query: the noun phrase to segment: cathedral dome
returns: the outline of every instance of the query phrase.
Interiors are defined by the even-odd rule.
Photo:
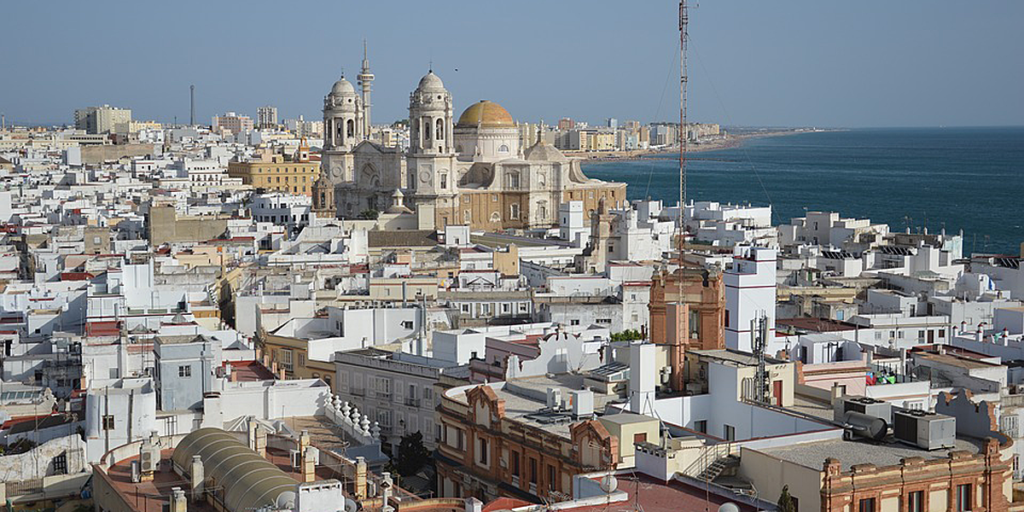
[[[456,126],[463,128],[502,128],[515,127],[515,122],[511,115],[499,104],[486,100],[482,100],[467,108],[460,117]]]
[[[444,85],[440,78],[430,70],[428,74],[422,77],[419,83],[417,90],[422,91],[444,91]]]
[[[331,91],[331,95],[338,96],[356,95],[356,91],[353,85],[347,80],[342,76],[338,81],[335,82],[333,86]]]

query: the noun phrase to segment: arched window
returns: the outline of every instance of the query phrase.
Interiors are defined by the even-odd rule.
[[[436,122],[435,134],[437,140],[443,140],[445,135],[444,125],[442,119],[437,119]]]
[[[354,121],[352,120],[347,120],[346,124],[346,128],[347,136],[350,137],[354,137]]]
[[[507,153],[509,152],[509,148],[508,146],[503,144],[503,145],[500,146],[499,151],[499,152],[503,153]]]
[[[431,125],[429,121],[428,121],[424,123],[424,139],[427,140],[431,139]]]
[[[490,219],[491,222],[496,223],[501,221],[501,217],[499,212],[495,211],[496,212],[492,212]]]
[[[519,220],[520,210],[520,205],[517,203],[512,203],[510,206],[510,218],[515,220]]]

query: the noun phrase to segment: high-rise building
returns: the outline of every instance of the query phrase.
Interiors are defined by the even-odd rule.
[[[255,128],[252,119],[247,116],[240,116],[233,112],[228,112],[221,116],[214,116],[212,126],[214,131],[220,131],[224,130],[229,131],[233,134],[237,134],[251,131]]]
[[[608,118],[606,121],[606,127],[611,129],[614,130],[618,128],[618,122],[616,118]]]
[[[558,121],[557,127],[559,131],[566,131],[571,130],[575,128],[575,122],[570,118],[563,118]]]
[[[97,107],[89,107],[75,111],[75,120],[76,128],[92,134],[127,133],[131,119],[131,110],[104,105]]]
[[[261,129],[265,129],[276,128],[278,125],[278,115],[277,108],[273,106],[268,105],[257,108],[257,119],[256,126]]]

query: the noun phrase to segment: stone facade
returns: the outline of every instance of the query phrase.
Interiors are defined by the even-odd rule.
[[[359,121],[364,118],[365,104],[348,81],[340,79],[325,100],[324,121],[329,130],[322,158],[326,176],[334,186],[334,200],[339,218],[353,218],[367,210],[385,211],[394,191],[399,188],[406,196],[406,206],[414,209],[431,208],[437,229],[447,225],[469,225],[474,230],[497,231],[508,229],[546,229],[557,225],[558,204],[572,200],[583,201],[586,211],[595,211],[602,199],[610,205],[625,204],[627,186],[588,178],[582,172],[579,161],[566,158],[561,152],[541,140],[524,151],[515,121],[499,104],[484,101],[471,105],[455,123],[453,98],[436,74],[429,72],[409,98],[410,146],[407,152],[395,147],[385,147],[369,141]]]

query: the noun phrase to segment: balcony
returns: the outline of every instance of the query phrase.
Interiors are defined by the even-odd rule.
[[[421,399],[409,397],[405,399],[405,405],[412,407],[419,408],[421,403]]]
[[[350,394],[354,396],[364,397],[366,395],[365,390],[364,388],[359,388],[353,387],[351,388],[350,389]]]
[[[392,400],[392,393],[388,391],[376,391],[374,395],[377,399],[388,401]]]

